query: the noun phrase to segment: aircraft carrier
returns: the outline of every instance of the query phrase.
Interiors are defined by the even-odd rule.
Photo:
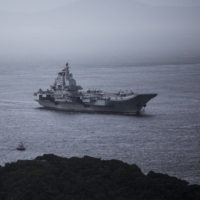
[[[57,77],[54,83],[50,88],[44,91],[40,88],[38,92],[34,93],[35,96],[39,95],[39,99],[34,99],[41,105],[45,107],[55,109],[68,111],[75,112],[81,112],[102,113],[106,113],[125,114],[132,115],[139,114],[142,108],[146,107],[147,102],[153,98],[158,95],[154,93],[148,94],[138,94],[131,91],[121,91],[116,93],[112,93],[104,92],[100,90],[94,90],[82,91],[82,87],[76,84],[76,80],[73,77],[72,73],[70,73],[68,63],[67,63],[65,68],[60,72],[59,72]]]

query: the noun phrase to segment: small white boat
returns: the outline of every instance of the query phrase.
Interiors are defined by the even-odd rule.
[[[24,145],[21,141],[20,143],[16,149],[22,151],[26,150],[25,149]]]

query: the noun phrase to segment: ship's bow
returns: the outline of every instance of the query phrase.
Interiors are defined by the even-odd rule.
[[[153,98],[157,96],[157,94],[155,93],[151,93],[153,94],[138,94],[136,98],[135,97],[137,109],[137,113],[141,113],[140,112],[143,107],[146,107],[147,102],[148,102]]]

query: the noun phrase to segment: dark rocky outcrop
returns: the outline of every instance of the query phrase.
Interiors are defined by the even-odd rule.
[[[104,200],[108,199],[119,200],[125,199],[150,200],[174,199],[178,200],[191,199],[193,200],[200,199],[200,186],[196,185],[189,185],[189,183],[180,179],[163,174],[152,172],[152,171],[145,175],[141,172],[140,168],[135,165],[130,165],[118,160],[103,160],[86,156],[82,158],[73,157],[69,159],[59,157],[52,154],[40,156],[33,160],[22,160],[15,163],[8,163],[3,167],[0,168],[0,198],[5,200],[9,199],[25,200],[23,199],[36,200],[47,200],[79,199],[95,199]]]

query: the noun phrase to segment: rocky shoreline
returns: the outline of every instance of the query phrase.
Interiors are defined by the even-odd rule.
[[[147,175],[143,174],[140,168],[134,164],[130,165],[118,160],[103,160],[87,156],[80,158],[75,157],[69,158],[64,158],[51,154],[45,154],[32,160],[20,160],[14,163],[6,163],[4,167],[0,166],[0,199],[28,199],[41,200],[46,199],[50,200],[61,199],[59,200],[68,199],[93,199],[114,200],[131,199],[144,200],[167,199],[171,200],[176,199],[185,200],[190,199],[195,200],[200,199],[200,185],[191,185],[187,182],[179,179],[175,177],[171,177],[165,174],[157,173],[150,171]]]

